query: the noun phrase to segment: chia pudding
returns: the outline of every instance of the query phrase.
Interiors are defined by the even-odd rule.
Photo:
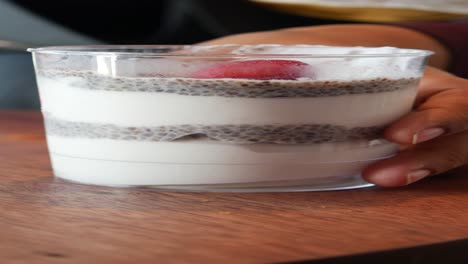
[[[47,49],[34,51],[36,70],[50,153],[56,176],[81,183],[123,186],[154,186],[162,188],[229,190],[315,190],[361,187],[367,185],[360,177],[361,170],[370,163],[395,154],[396,146],[382,139],[382,133],[387,126],[411,110],[428,52],[385,47],[381,48],[265,45],[247,46],[225,45],[221,46],[183,46],[165,53],[143,52],[141,47],[128,49],[132,52],[111,53],[105,49],[79,50],[67,49],[54,53]]]

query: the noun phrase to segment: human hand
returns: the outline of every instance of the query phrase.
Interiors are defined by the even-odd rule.
[[[385,130],[385,138],[391,141],[402,144],[404,150],[394,157],[373,164],[366,169],[363,174],[364,178],[370,182],[383,186],[399,186],[409,184],[429,176],[437,174],[468,164],[468,80],[460,78],[440,70],[428,67],[419,87],[419,91],[414,110],[397,121]]]

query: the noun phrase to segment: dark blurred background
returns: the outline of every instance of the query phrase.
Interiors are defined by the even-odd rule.
[[[235,0],[141,0],[134,1],[118,0],[111,1],[73,0],[68,1],[34,0],[0,0],[0,108],[38,109],[39,105],[31,58],[24,48],[31,47],[57,45],[114,44],[190,44],[230,34],[287,27],[320,24],[336,23],[341,21],[324,20],[291,15],[274,11],[249,1]]]

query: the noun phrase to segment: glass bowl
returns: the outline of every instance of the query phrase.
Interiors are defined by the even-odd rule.
[[[395,154],[398,146],[382,139],[382,131],[391,123],[411,111],[421,77],[430,51],[384,47],[336,47],[305,45],[265,45],[183,46],[80,46],[50,47],[31,49],[33,56],[47,135],[47,140],[54,173],[59,178],[86,184],[116,186],[142,186],[168,189],[218,191],[306,191],[348,189],[369,186],[361,177],[361,172],[367,165]]]

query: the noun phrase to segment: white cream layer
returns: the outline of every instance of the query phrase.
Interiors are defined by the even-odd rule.
[[[318,181],[328,181],[332,189],[342,189],[341,184],[346,183],[347,188],[364,184],[359,178],[361,170],[371,162],[352,162],[338,164],[334,163],[310,164],[248,165],[202,164],[147,163],[99,160],[76,158],[51,154],[52,165],[56,176],[69,180],[86,184],[120,186],[155,186],[230,184],[242,184],[247,187],[284,186],[304,186],[304,190],[308,189],[311,184],[316,188],[320,188]]]
[[[193,140],[169,142],[149,142],[101,139],[71,138],[56,136],[48,136],[49,151],[52,153],[75,157],[120,161],[142,162],[177,163],[210,164],[304,164],[327,163],[373,160],[391,155],[396,151],[396,145],[381,140],[354,142],[331,143],[304,145],[288,145],[266,144],[239,145],[223,143],[209,140]]]
[[[189,96],[173,94],[144,92],[120,92],[82,89],[70,86],[66,81],[54,80],[42,77],[38,77],[41,101],[43,111],[60,119],[77,122],[108,123],[124,126],[147,126],[193,124],[217,125],[228,124],[299,124],[304,123],[340,125],[348,127],[361,127],[386,125],[407,113],[412,107],[417,87],[384,93],[350,95],[330,97],[300,98],[235,98],[203,96]]]
[[[190,184],[219,184],[261,182],[296,180],[330,177],[350,177],[358,175],[365,166],[375,161],[392,155],[396,150],[396,146],[390,143],[375,141],[370,144],[363,142],[331,144],[303,145],[289,145],[257,144],[248,146],[225,144],[211,141],[201,140],[178,142],[143,142],[102,139],[80,139],[49,136],[47,138],[55,174],[65,179],[92,184],[115,185],[167,185]]]

